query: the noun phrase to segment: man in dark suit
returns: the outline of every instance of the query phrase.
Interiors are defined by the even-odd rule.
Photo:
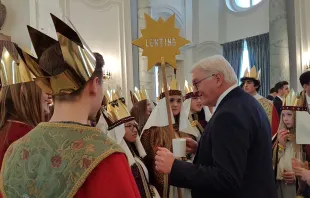
[[[196,154],[193,164],[175,159],[170,151],[164,148],[158,148],[155,165],[158,172],[169,174],[169,183],[174,186],[191,189],[193,198],[264,198],[276,198],[277,196],[272,165],[271,142],[271,134],[269,121],[264,110],[255,98],[246,93],[239,87],[237,87],[237,77],[229,63],[221,56],[213,56],[198,62],[192,72],[193,84],[200,93],[203,104],[209,106],[215,106],[215,111],[206,128],[201,138],[197,149],[197,143],[193,140],[187,138],[187,151]]]
[[[277,92],[276,92],[274,87],[270,89],[270,93],[266,98],[271,101],[273,101],[277,94]]]
[[[274,99],[273,102],[276,109],[278,113],[280,119],[280,117],[282,109],[283,101],[288,94],[289,94],[289,90],[288,83],[287,81],[280,81],[282,82],[278,82],[275,86],[275,89],[277,93],[277,95]]]

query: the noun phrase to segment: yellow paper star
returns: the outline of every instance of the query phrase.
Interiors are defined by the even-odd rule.
[[[175,28],[175,14],[170,17],[165,21],[161,18],[156,21],[149,16],[150,15],[145,14],[146,28],[141,30],[142,36],[138,39],[133,41],[132,43],[137,46],[143,49],[142,55],[148,57],[148,70],[152,69],[157,63],[161,62],[161,58],[164,57],[165,62],[169,64],[176,69],[176,55],[180,54],[179,48],[189,43],[189,41],[179,36],[180,30],[177,28]]]

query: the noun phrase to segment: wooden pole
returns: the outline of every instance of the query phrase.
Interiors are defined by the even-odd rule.
[[[168,127],[170,132],[171,138],[171,140],[175,138],[174,128],[173,127],[171,113],[170,103],[169,99],[169,95],[167,83],[166,70],[166,64],[164,58],[165,57],[161,57],[161,65],[163,78],[164,92],[165,94],[166,106],[168,118],[168,123],[169,123]]]
[[[167,85],[166,68],[166,64],[164,58],[165,57],[161,57],[161,64],[163,79],[164,89],[166,104],[167,113],[168,117],[168,121],[169,125],[168,126],[171,138],[171,141],[175,138],[175,134],[172,122],[171,111],[169,97],[168,87]],[[182,198],[182,193],[180,188],[177,188],[178,198]]]

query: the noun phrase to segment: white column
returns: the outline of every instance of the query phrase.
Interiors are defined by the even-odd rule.
[[[143,87],[146,89],[148,94],[151,99],[151,100],[156,101],[156,93],[155,80],[156,82],[154,68],[152,70],[148,71],[147,70],[148,65],[148,61],[147,57],[142,56],[142,49],[139,49],[139,63],[140,83],[140,88]],[[144,13],[149,14],[150,14],[150,0],[138,0],[138,29],[140,30],[145,28],[145,26]],[[139,30],[139,37],[141,36],[141,32]]]
[[[270,39],[270,75],[271,73],[270,80],[270,85],[273,86],[278,82],[283,80],[290,81],[289,60],[288,38],[287,19],[286,0],[270,0],[269,5],[269,17]]]
[[[306,0],[297,0],[299,1],[295,1],[295,19],[296,41],[296,51],[297,61],[296,66],[297,70],[296,74],[298,75],[296,77],[298,81],[300,75],[304,72],[305,72],[307,64],[309,67],[310,63],[310,13],[308,12],[308,8],[310,8],[310,1]],[[302,88],[299,82],[298,83],[298,89],[301,90]]]

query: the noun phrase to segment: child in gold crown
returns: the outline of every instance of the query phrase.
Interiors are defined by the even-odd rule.
[[[299,104],[297,96],[294,90],[291,90],[290,94],[286,98],[283,104],[279,128],[277,135],[277,144],[273,150],[273,161],[276,175],[276,179],[278,186],[278,198],[294,198],[300,193],[296,191],[296,185],[299,181],[297,179],[293,170],[292,163],[292,159],[296,158],[300,158],[300,160],[305,160],[303,156],[304,156],[302,145],[296,144],[296,112],[299,107]]]

